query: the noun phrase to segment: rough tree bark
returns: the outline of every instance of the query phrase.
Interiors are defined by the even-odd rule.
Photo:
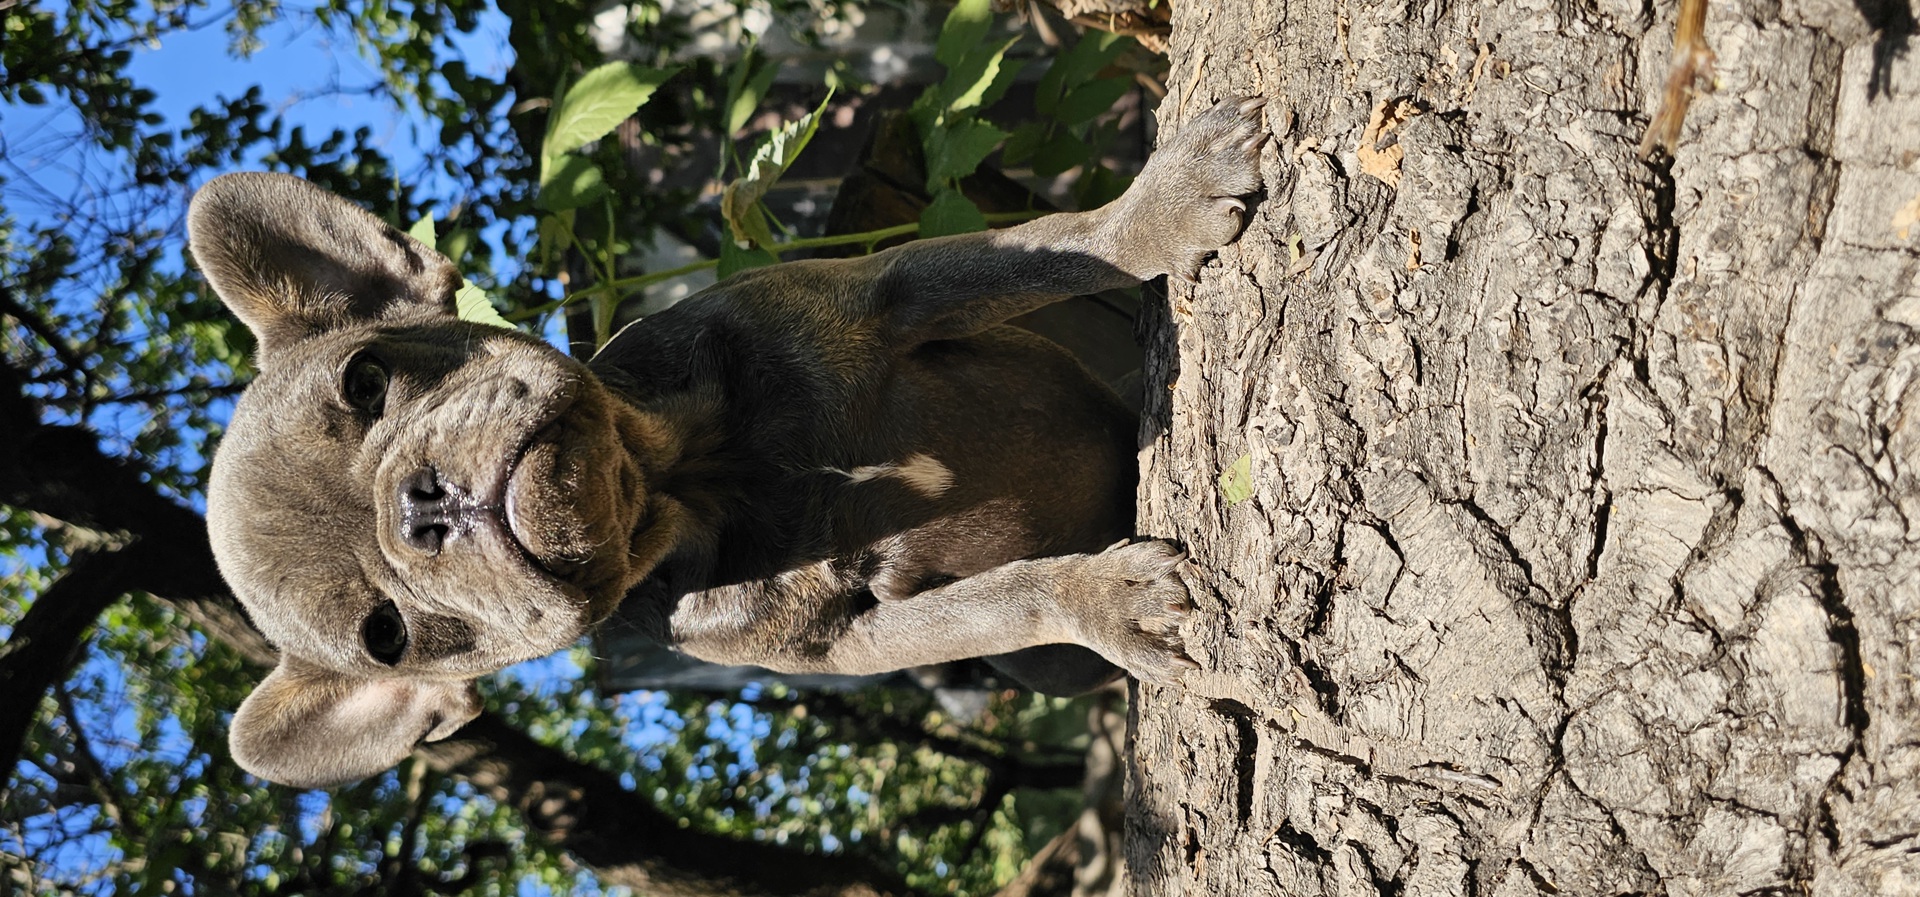
[[[1920,64],[1908,2],[1711,2],[1704,34],[1717,59],[1671,159],[1642,162],[1636,150],[1667,77],[1675,2],[1251,2],[1175,4],[1166,128],[1231,92],[1269,96],[1268,194],[1243,238],[1192,288],[1176,284],[1151,326],[1141,528],[1190,546],[1199,614],[1188,632],[1204,669],[1180,689],[1145,688],[1138,702],[1128,853],[1136,894],[1920,894],[1920,697],[1913,674],[1920,629]]]

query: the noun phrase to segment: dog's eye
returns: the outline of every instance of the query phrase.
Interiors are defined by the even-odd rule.
[[[383,362],[369,353],[360,353],[349,362],[342,380],[342,396],[350,407],[365,413],[376,416],[382,413],[389,383],[389,374]]]
[[[366,650],[376,661],[388,666],[393,666],[398,662],[408,643],[408,636],[404,619],[393,602],[388,601],[375,608],[362,623],[361,633]]]

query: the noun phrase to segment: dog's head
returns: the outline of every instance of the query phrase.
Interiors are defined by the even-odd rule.
[[[207,514],[214,552],[223,574],[258,626],[281,651],[281,662],[235,714],[230,743],[241,765],[273,781],[312,786],[360,778],[396,763],[421,740],[446,736],[479,712],[472,678],[569,645],[612,608],[658,555],[647,499],[644,422],[577,363],[529,335],[459,320],[453,310],[460,277],[446,257],[354,206],[290,175],[234,174],[213,180],[194,197],[189,217],[191,252],[220,297],[257,337],[259,376],[240,398],[212,467]]]

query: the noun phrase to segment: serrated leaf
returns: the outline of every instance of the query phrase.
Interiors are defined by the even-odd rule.
[[[552,211],[563,211],[582,207],[604,195],[608,190],[602,170],[585,156],[569,154],[561,159],[543,181],[535,203],[536,207]]]
[[[981,231],[987,228],[986,218],[975,205],[964,196],[952,189],[940,189],[935,192],[933,199],[921,214],[919,236],[925,238]]]
[[[944,135],[936,135],[929,143],[927,157],[929,192],[936,190],[940,184],[972,174],[983,160],[1010,134],[985,122],[970,119],[946,129]]]
[[[1251,461],[1250,454],[1241,454],[1219,478],[1218,483],[1222,496],[1230,506],[1251,498],[1253,493],[1251,482]]]
[[[463,284],[455,296],[457,316],[462,320],[512,329],[513,325],[504,319],[492,304],[488,295],[469,280],[463,280]]]
[[[542,147],[542,184],[546,182],[559,158],[604,136],[646,102],[658,87],[678,71],[678,67],[655,69],[631,63],[615,62],[592,69],[569,89],[550,114],[548,129]]]
[[[830,93],[815,110],[775,131],[757,148],[744,176],[728,184],[723,192],[722,212],[735,241],[745,241],[761,247],[769,246],[772,241],[764,215],[757,207],[765,195],[797,158],[817,130],[819,122],[832,97]]]
[[[1020,59],[1008,60],[1004,59],[1005,47],[1000,52],[1002,58],[994,77],[980,94],[977,100],[979,109],[989,108],[1005,96],[1026,66],[1027,61]],[[1010,40],[1006,46],[1010,48],[1015,41]]]
[[[1116,77],[1091,81],[1072,89],[1061,102],[1056,112],[1056,118],[1063,123],[1072,126],[1083,124],[1112,109],[1114,105],[1133,85],[1130,79]]]
[[[977,47],[990,31],[992,22],[991,0],[959,0],[944,21],[937,41],[935,54],[936,60],[952,69],[968,51]]]

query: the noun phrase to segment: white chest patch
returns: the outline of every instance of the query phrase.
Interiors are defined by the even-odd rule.
[[[928,498],[938,497],[952,487],[954,477],[950,469],[929,454],[915,453],[898,462],[857,467],[849,471],[830,467],[833,472],[842,474],[855,484],[885,479],[895,479]]]

